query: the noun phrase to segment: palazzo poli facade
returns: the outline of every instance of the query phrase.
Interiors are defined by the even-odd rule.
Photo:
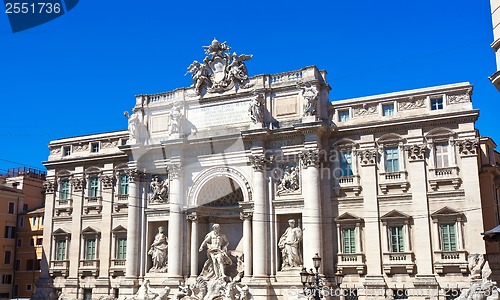
[[[317,252],[322,258],[320,272],[325,278],[325,286],[335,287],[333,276],[339,270],[344,276],[341,288],[355,291],[350,297],[381,299],[401,290],[413,299],[444,299],[446,293],[470,286],[468,254],[485,254],[478,164],[479,138],[474,125],[478,115],[471,102],[472,87],[468,82],[346,100],[330,102],[326,73],[313,66],[286,73],[248,77],[246,67],[252,56],[231,54],[228,44],[215,42],[205,48],[206,56],[202,63],[195,61],[189,68],[193,76],[193,86],[164,93],[138,95],[132,112],[128,117],[128,130],[60,139],[51,142],[47,168],[44,244],[47,271],[41,275],[55,290],[48,296],[72,299],[99,299],[103,297],[126,299],[221,299],[297,299],[302,289],[299,273],[302,267],[312,268],[312,258]]]

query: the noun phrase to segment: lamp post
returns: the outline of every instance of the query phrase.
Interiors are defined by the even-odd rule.
[[[311,267],[309,273],[305,267],[303,267],[300,273],[301,279],[303,286],[303,290],[305,295],[312,296],[312,299],[316,300],[320,300],[323,296],[321,292],[322,287],[323,287],[320,281],[319,270],[320,265],[321,267],[321,262],[322,258],[317,253],[313,258],[313,264],[315,271],[315,273]],[[338,288],[342,282],[343,278],[343,274],[338,271],[335,275],[335,284]]]

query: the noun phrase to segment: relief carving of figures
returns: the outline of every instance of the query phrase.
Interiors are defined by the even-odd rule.
[[[168,128],[168,132],[171,134],[177,133],[181,132],[181,120],[182,118],[181,105],[179,102],[175,102],[171,110],[169,118]]]
[[[231,48],[225,42],[219,43],[215,38],[209,46],[203,46],[206,56],[203,61],[203,64],[195,61],[189,66],[186,74],[191,73],[193,81],[193,86],[197,95],[201,95],[205,87],[208,93],[225,91],[231,89],[237,82],[243,88],[247,88],[248,74],[244,61],[250,60],[253,55],[237,55],[236,53],[230,54],[229,52]]]
[[[409,100],[407,101],[402,101],[398,103],[398,109],[401,111],[406,110],[410,110],[414,109],[423,108],[425,107],[425,99],[419,99],[413,100],[413,98],[409,98]]]
[[[75,146],[74,148],[74,152],[77,152],[86,151],[90,148],[89,147],[88,143],[84,144],[80,144]]]
[[[157,293],[155,292],[151,289],[149,279],[145,279],[143,283],[139,288],[137,292],[130,300],[167,300],[170,289],[168,286],[164,288],[161,292]]]
[[[204,247],[207,246],[207,254],[208,258],[203,267],[201,276],[206,280],[215,279],[226,279],[225,267],[233,264],[230,258],[227,253],[227,248],[229,244],[226,235],[220,232],[220,225],[216,223],[212,227],[212,231],[207,234],[199,248],[199,252],[203,251]]]
[[[278,181],[277,186],[277,195],[294,192],[300,189],[300,177],[299,173],[300,171],[298,167],[296,166],[286,166],[282,173],[281,179]]]
[[[248,112],[249,110],[250,117],[254,124],[260,123],[264,123],[264,108],[265,104],[263,95],[258,93],[254,93],[254,95],[249,105],[249,107]]]
[[[312,116],[316,115],[316,110],[318,94],[318,91],[315,85],[308,84],[306,85],[302,85],[298,82],[298,88],[299,86],[302,90],[302,95],[304,99],[303,110],[303,116]]]
[[[376,114],[377,112],[377,105],[369,105],[365,103],[361,106],[363,107],[357,107],[353,109],[353,115],[354,117],[358,117],[368,115]]]
[[[467,140],[459,141],[455,141],[458,146],[459,153],[462,155],[473,155],[477,154],[478,140],[479,139],[465,139]]]
[[[424,159],[427,147],[425,146],[427,145],[412,145],[407,148],[407,150],[408,156],[410,160],[420,160]]]
[[[148,272],[155,273],[162,273],[167,272],[168,263],[167,262],[167,255],[168,239],[164,232],[164,227],[160,226],[153,242],[148,253],[152,258],[152,267]]]
[[[169,183],[168,178],[164,179],[165,180],[160,180],[158,176],[154,176],[151,181],[150,184],[150,192],[148,196],[149,203],[168,203],[168,199]]]
[[[471,90],[467,90],[466,93],[454,95],[447,95],[448,103],[450,104],[454,104],[466,102],[470,102],[470,96],[472,91]]]
[[[302,239],[302,230],[296,227],[294,218],[288,221],[289,226],[280,238],[277,246],[281,249],[282,259],[282,265],[281,269],[284,270],[289,269],[295,267],[301,267],[302,265],[301,243]]]

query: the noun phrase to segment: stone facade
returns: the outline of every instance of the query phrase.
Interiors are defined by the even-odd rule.
[[[339,271],[345,276],[341,287],[355,292],[359,299],[384,298],[390,293],[413,292],[415,299],[443,299],[446,292],[469,286],[467,255],[486,252],[480,233],[484,231],[478,172],[478,137],[474,124],[479,115],[471,103],[472,85],[462,83],[331,102],[325,73],[314,66],[286,73],[248,77],[242,61],[234,63],[239,69],[230,69],[231,60],[249,60],[252,56],[227,55],[228,45],[213,43],[206,48],[204,64],[194,62],[189,69],[193,76],[193,86],[159,94],[137,95],[132,114],[128,115],[129,130],[56,140],[49,143],[50,155],[47,162],[46,211],[44,246],[47,266],[44,284],[70,299],[95,299],[109,295],[130,299],[142,298],[146,290],[158,295],[168,286],[171,298],[209,299],[193,288],[211,280],[207,270],[224,279],[216,291],[234,291],[227,299],[248,297],[247,290],[254,299],[296,299],[301,293],[299,254],[306,268],[312,268],[312,257],[317,253],[323,258],[320,270],[326,286],[335,287],[334,274]],[[166,242],[167,267],[161,264]],[[289,226],[295,235],[290,239],[284,234]],[[208,234],[219,223],[220,232]],[[281,241],[294,241],[287,248]],[[225,265],[216,271],[218,261]]]
[[[500,32],[500,0],[490,0],[492,19],[493,31],[493,35],[494,41],[491,43],[491,47],[495,53],[496,61],[496,72],[489,77],[490,81],[494,84],[496,88],[500,91]]]

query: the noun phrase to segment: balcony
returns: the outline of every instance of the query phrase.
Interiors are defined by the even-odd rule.
[[[449,167],[445,168],[439,168],[429,169],[429,184],[433,191],[437,191],[440,186],[451,185],[456,191],[460,186],[462,181],[459,175],[459,171],[458,167]]]
[[[126,260],[124,259],[112,259],[111,262],[110,272],[112,276],[120,276],[125,274],[125,266]]]
[[[434,269],[437,274],[441,274],[449,272],[455,272],[458,270],[463,274],[467,274],[468,268],[467,253],[463,249],[458,251],[434,251]]]
[[[412,274],[414,271],[415,265],[413,252],[392,252],[388,253],[383,253],[383,269],[386,274],[392,274],[405,272],[408,274]]]
[[[51,261],[51,267],[49,271],[50,276],[55,277],[61,276],[66,278],[69,274],[69,269],[70,261],[68,260],[54,260],[56,261]]]
[[[61,200],[62,199],[56,200],[54,211],[55,210],[56,217],[57,216],[69,216],[72,214],[73,208],[73,200],[71,198],[67,199]]]
[[[85,202],[83,207],[84,209],[85,214],[89,214],[90,212],[94,211],[99,214],[102,210],[102,197],[85,197]]]
[[[344,269],[355,269],[360,276],[366,272],[365,255],[362,253],[339,253],[338,255],[337,253],[338,261],[337,268],[339,272],[344,272]]]
[[[361,191],[360,176],[356,175],[353,175],[349,176],[343,176],[339,177],[336,179],[337,183],[335,188],[334,189],[336,193],[337,196],[346,197],[344,196],[349,196],[350,192],[354,194],[354,196],[359,196],[359,195]]]
[[[80,276],[98,276],[99,272],[99,260],[80,260],[79,265],[79,269],[78,271]]]
[[[119,194],[117,195],[115,195],[115,200],[113,206],[115,212],[120,212],[120,210],[121,210],[128,207],[128,199],[129,195],[127,194],[123,195]]]
[[[395,189],[400,190],[403,192],[407,192],[409,188],[408,175],[407,171],[399,171],[397,172],[388,172],[380,173],[379,182],[379,187],[383,194],[387,194],[390,189]]]

